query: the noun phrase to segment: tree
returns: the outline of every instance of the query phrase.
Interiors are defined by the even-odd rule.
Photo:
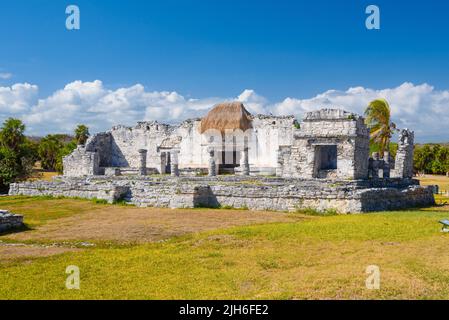
[[[4,122],[2,127],[0,130],[0,188],[3,189],[9,185],[9,184],[25,178],[31,174],[35,159],[35,155],[31,147],[31,142],[27,140],[24,134],[25,130],[25,125],[18,119],[9,118]]]
[[[396,130],[396,126],[391,120],[391,112],[390,107],[388,103],[385,99],[377,99],[370,102],[366,110],[365,109],[366,123],[370,130],[372,142],[378,145],[379,149],[380,157],[383,158],[385,150],[389,150],[391,138],[393,134]]]
[[[21,145],[25,142],[24,130],[25,132],[25,126],[20,119],[9,118],[4,122],[3,126],[0,131],[0,140],[1,146],[9,149],[15,152],[19,151]]]
[[[446,174],[449,170],[449,147],[443,146],[438,144],[432,145],[426,144],[426,145],[417,147],[415,148],[414,159],[414,166],[416,171],[424,173],[435,174]]]
[[[56,170],[56,165],[58,160],[58,156],[61,150],[64,146],[64,144],[61,140],[61,135],[48,135],[42,139],[39,144],[38,151],[39,156],[41,163],[42,168],[48,170]]]
[[[77,144],[80,145],[84,145],[86,142],[90,134],[89,135],[89,131],[88,127],[82,124],[79,124],[75,130],[75,139]]]
[[[416,171],[422,173],[427,173],[431,172],[431,163],[433,162],[434,158],[433,152],[429,145],[424,145],[426,146],[415,148],[414,157],[414,166]]]
[[[398,144],[394,142],[391,142],[389,148],[390,157],[393,159],[395,159],[397,152],[398,148]],[[378,144],[371,141],[370,146],[370,154],[376,152],[380,153],[380,148]]]

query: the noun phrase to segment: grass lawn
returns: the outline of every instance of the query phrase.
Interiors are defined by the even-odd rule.
[[[373,213],[360,215],[306,216],[299,214],[256,212],[237,210],[180,210],[133,208],[96,204],[89,201],[77,200],[13,197],[0,198],[0,207],[23,213],[31,228],[26,232],[5,234],[0,237],[0,299],[257,299],[449,299],[449,256],[446,252],[449,244],[449,234],[440,232],[439,218],[449,218],[449,205],[406,211]],[[66,268],[69,264],[79,266],[81,275],[81,290],[69,290],[65,288]],[[365,287],[366,269],[370,264],[379,266],[381,274],[380,290],[370,290]],[[89,241],[93,246],[79,246],[80,241]],[[86,227],[95,221],[95,228]]]
[[[442,190],[449,191],[449,177],[447,177],[443,175],[425,175],[419,178],[419,179],[422,185],[439,185],[440,189]]]
[[[438,185],[440,189],[441,190],[439,191],[444,193],[444,195],[439,195],[435,196],[437,203],[445,203],[449,204],[449,177],[447,177],[443,175],[423,175],[425,176],[419,178],[420,181],[422,185]]]

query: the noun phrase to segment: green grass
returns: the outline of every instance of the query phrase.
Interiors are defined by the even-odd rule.
[[[305,219],[295,223],[274,223],[233,228],[189,235],[151,244],[98,246],[48,257],[3,259],[0,252],[0,299],[372,299],[449,299],[449,255],[445,254],[449,241],[449,234],[441,233],[438,220],[449,217],[449,209],[446,205],[434,208],[355,215],[336,215],[332,212],[318,213],[313,210],[307,210],[296,213],[305,215]],[[48,198],[7,197],[0,199],[0,207],[24,214],[26,223],[32,227],[42,225],[51,220],[88,212],[108,206],[100,201]],[[369,290],[365,288],[366,266],[379,265],[381,272],[381,290]],[[81,290],[66,290],[65,285],[67,265],[78,265],[81,272]],[[447,178],[430,176],[423,179],[424,184],[440,184],[443,188],[449,186]]]
[[[18,214],[23,214],[25,217],[27,225],[32,228],[43,224],[50,220],[66,217],[77,214],[84,213],[101,208],[104,204],[94,200],[72,199],[61,197],[41,196],[35,197],[15,196],[7,197],[0,197],[0,209],[6,209]]]
[[[445,192],[446,194],[442,195],[436,195],[435,198],[437,203],[442,204],[449,204],[449,195],[446,195],[449,190],[449,177],[443,176],[445,175],[426,175],[424,176],[419,178],[420,181],[422,185],[438,185],[440,190],[440,192]]]
[[[356,298],[398,298],[449,299],[449,258],[441,252],[447,249],[448,234],[441,234],[437,220],[449,216],[447,212],[401,211],[396,212],[355,215],[312,217],[302,222],[258,225],[221,230],[176,238],[166,242],[124,247],[90,248],[74,253],[67,253],[46,258],[20,259],[0,263],[0,298],[5,299],[178,299],[229,299]],[[373,263],[380,266],[382,274],[381,290],[369,290],[365,288],[365,268]],[[65,290],[65,268],[69,265],[78,265],[81,271],[81,290]],[[39,200],[43,202],[58,200]]]

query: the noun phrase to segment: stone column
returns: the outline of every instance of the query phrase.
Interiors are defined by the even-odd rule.
[[[372,163],[372,178],[379,178],[379,153],[377,152],[373,152],[372,155],[373,162]]]
[[[385,150],[383,160],[384,160],[383,173],[383,178],[390,178],[390,154],[387,150],[386,152]]]
[[[208,175],[211,176],[215,176],[217,175],[216,171],[216,167],[215,156],[214,148],[210,147],[208,148],[209,158],[209,170]]]
[[[277,159],[276,176],[278,177],[282,177],[283,175],[284,160],[283,153],[281,148],[279,148],[277,152]]]
[[[248,147],[245,147],[242,152],[240,166],[241,164],[242,170],[242,175],[247,176],[251,175],[250,174],[249,160],[248,153]]]
[[[178,177],[179,177],[179,162],[178,157],[179,151],[177,150],[172,150],[171,153],[171,176]]]
[[[405,178],[413,178],[413,165],[414,143],[414,132],[407,129],[404,129],[399,132],[398,147],[395,163],[395,170],[394,170],[396,177]]]
[[[139,164],[139,173],[137,173],[141,176],[145,176],[147,172],[146,167],[147,154],[147,150],[145,149],[138,149],[140,161]]]

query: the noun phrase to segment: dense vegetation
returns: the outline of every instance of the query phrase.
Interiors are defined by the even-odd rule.
[[[414,162],[415,170],[420,173],[437,174],[449,174],[449,146],[446,146],[438,144],[427,144],[415,146]]]
[[[9,118],[5,121],[0,129],[0,191],[5,191],[8,187],[10,183],[26,179],[31,175],[36,162],[40,162],[42,169],[54,171],[62,172],[62,158],[70,153],[76,148],[77,144],[84,144],[89,136],[88,128],[84,125],[79,125],[75,130],[75,136],[73,137],[63,134],[56,134],[48,135],[42,138],[34,139],[25,136],[25,126],[20,119]]]
[[[0,188],[2,189],[6,188],[9,184],[17,180],[25,177],[29,175],[36,159],[36,147],[31,141],[27,140],[24,134],[25,126],[20,120],[9,118],[11,119],[6,120],[0,130]]]

